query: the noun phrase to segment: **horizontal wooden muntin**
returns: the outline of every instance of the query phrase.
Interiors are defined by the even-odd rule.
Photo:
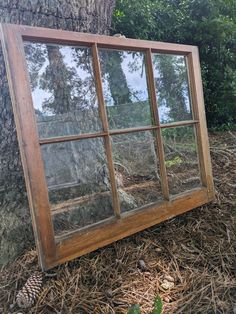
[[[40,145],[41,145],[64,142],[81,140],[82,139],[87,139],[101,137],[112,135],[118,135],[131,133],[138,132],[152,131],[163,128],[171,128],[190,125],[194,125],[199,122],[196,120],[187,120],[189,121],[174,122],[172,123],[160,124],[160,126],[153,126],[141,127],[122,129],[110,130],[106,132],[88,133],[79,134],[79,135],[62,136],[46,138],[40,138],[39,141]]]
[[[18,25],[1,24],[1,38],[17,131],[28,196],[39,259],[42,269],[47,269],[111,243],[196,207],[204,204],[214,199],[214,191],[207,133],[198,50],[195,46],[184,45],[106,36]],[[93,60],[94,74],[99,105],[99,115],[102,122],[102,130],[97,132],[74,135],[45,138],[39,138],[24,50],[23,41],[73,45],[91,47]],[[83,140],[98,137],[104,138],[104,144],[108,163],[114,212],[114,216],[89,226],[59,236],[55,236],[52,220],[53,215],[68,210],[68,204],[50,205],[43,161],[41,151],[41,145]],[[98,48],[141,51],[146,53],[148,89],[150,96],[151,110],[153,121],[153,125],[148,126],[114,130],[109,128],[102,88],[101,77],[101,72],[98,55]],[[154,131],[157,145],[156,152],[160,165],[160,175],[163,200],[125,213],[121,212],[115,178],[115,169],[112,155],[111,136],[145,131]],[[193,120],[161,124],[159,118],[157,109],[158,105],[156,97],[151,56],[152,52],[186,56],[187,62]],[[162,134],[162,129],[193,125],[195,130],[200,168],[200,173],[202,186],[174,196],[169,193]],[[74,205],[82,199],[74,200]]]

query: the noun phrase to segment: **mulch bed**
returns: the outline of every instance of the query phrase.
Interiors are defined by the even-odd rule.
[[[129,306],[135,303],[139,303],[144,314],[150,313],[156,296],[160,294],[164,307],[163,313],[195,313],[218,313],[236,313],[236,142],[236,133],[230,132],[210,134],[211,152],[216,192],[216,201],[196,209],[106,247],[58,267],[45,276],[45,280],[41,294],[34,307],[27,310],[20,310],[15,303],[17,293],[32,273],[39,270],[37,262],[37,253],[33,250],[29,251],[10,265],[1,269],[0,276],[0,313],[36,313],[79,314],[87,313],[104,314],[109,313],[126,314]],[[173,283],[167,290],[163,283],[166,279]]]

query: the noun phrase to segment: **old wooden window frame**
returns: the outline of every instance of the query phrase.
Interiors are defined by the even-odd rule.
[[[200,206],[214,199],[214,192],[207,131],[201,77],[198,48],[193,46],[113,37],[42,28],[7,24],[1,24],[1,40],[6,66],[21,155],[37,248],[39,255],[39,261],[42,269],[47,269],[84,254],[177,215],[185,212],[195,207]],[[23,43],[25,41],[75,45],[91,47],[94,65],[94,70],[100,114],[103,126],[103,132],[94,135],[89,134],[75,135],[46,139],[39,139],[38,135]],[[77,140],[99,136],[104,138],[108,161],[115,217],[72,233],[67,237],[55,238],[49,204],[48,192],[40,146],[44,144]],[[143,51],[146,55],[148,84],[152,110],[155,126],[138,128],[115,130],[109,130],[103,95],[98,51],[99,47],[108,48]],[[153,205],[121,214],[120,210],[111,151],[111,134],[122,134],[142,130],[156,130],[157,149],[160,165],[160,170],[164,200]],[[159,121],[152,64],[152,52],[180,55],[186,56],[192,106],[193,120],[177,122],[162,125]],[[186,192],[170,197],[168,188],[161,131],[162,128],[174,127],[183,125],[190,125],[195,126],[202,186]]]

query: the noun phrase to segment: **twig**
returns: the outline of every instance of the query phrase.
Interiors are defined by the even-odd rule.
[[[228,131],[229,134],[235,139],[236,139],[236,136],[230,131]]]

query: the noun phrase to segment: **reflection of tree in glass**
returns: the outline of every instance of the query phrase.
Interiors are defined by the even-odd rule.
[[[35,97],[38,104],[34,104],[37,109],[37,113],[41,112],[49,115],[66,113],[85,108],[92,108],[97,106],[95,85],[93,75],[92,63],[90,49],[86,48],[62,46],[47,44],[48,45],[31,43],[25,45],[26,54],[31,83],[32,93],[39,97]]]
[[[46,60],[45,58],[46,56],[46,51],[45,47],[41,44],[33,43],[35,44],[29,43],[25,43],[24,48],[25,48],[25,52],[30,79],[31,89],[34,91],[38,84],[38,79],[40,71],[44,64]]]
[[[154,70],[155,82],[157,92],[158,104],[160,108],[160,118],[161,122],[171,122],[176,121],[187,120],[191,119],[190,106],[189,99],[188,80],[186,67],[185,60],[183,56],[178,56],[159,54],[154,54],[153,57]]]
[[[123,104],[132,102],[131,99],[131,92],[127,82],[125,74],[122,68],[122,63],[124,59],[124,55],[123,51],[118,51],[100,50],[100,56],[103,78],[105,80],[108,82],[111,95],[109,100],[106,92],[105,97],[109,104],[113,104],[117,106]]]
[[[124,51],[104,49],[99,49],[99,55],[101,64],[103,87],[104,96],[108,114],[109,123],[111,128],[119,128],[136,127],[151,124],[151,119],[149,101],[145,68],[145,55],[141,52]]]
[[[42,107],[49,109],[53,113],[61,114],[69,111],[70,105],[72,99],[73,80],[73,76],[76,74],[72,67],[71,69],[66,67],[63,61],[63,57],[60,51],[58,46],[47,46],[47,50],[48,58],[49,63],[44,72],[40,78],[40,84],[41,88],[50,92],[53,96],[44,101]]]

